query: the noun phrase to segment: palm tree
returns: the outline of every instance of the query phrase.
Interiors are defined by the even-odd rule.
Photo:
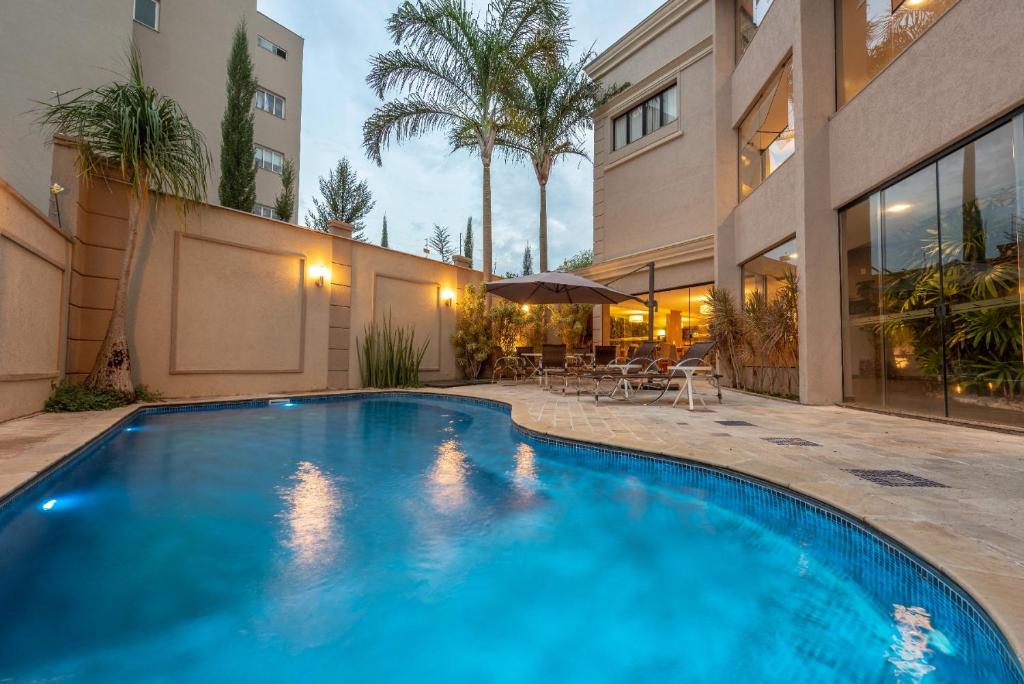
[[[118,171],[129,186],[129,208],[128,231],[109,325],[94,366],[85,383],[87,387],[116,390],[130,400],[135,398],[126,325],[128,287],[135,263],[138,240],[143,228],[150,228],[163,195],[173,196],[180,213],[186,211],[190,203],[204,201],[211,158],[202,136],[176,101],[160,94],[145,83],[139,53],[132,47],[129,59],[129,74],[126,81],[60,94],[53,103],[40,103],[39,123],[54,132],[77,139],[79,173],[87,177],[98,177],[109,171]]]
[[[492,267],[491,164],[498,136],[511,125],[501,96],[531,57],[551,45],[537,37],[549,35],[543,28],[558,24],[565,12],[564,0],[491,0],[482,18],[473,13],[463,0],[406,0],[389,19],[388,29],[398,48],[373,57],[367,82],[382,101],[389,92],[396,91],[402,95],[379,106],[364,124],[364,146],[369,157],[381,165],[381,154],[393,138],[396,143],[431,132],[446,131],[454,149],[470,147],[480,156],[483,168],[482,196],[483,208],[483,266],[485,279],[490,279]]]
[[[541,273],[548,271],[547,216],[547,185],[554,163],[560,158],[572,155],[590,159],[582,145],[581,132],[592,127],[591,116],[599,96],[599,86],[584,72],[584,67],[594,56],[590,51],[576,62],[565,65],[561,60],[541,59],[532,61],[505,93],[506,105],[515,123],[506,136],[499,139],[499,144],[529,159],[535,172],[540,192],[539,241],[539,264]]]

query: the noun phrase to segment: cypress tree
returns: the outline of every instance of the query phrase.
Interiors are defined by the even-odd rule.
[[[470,269],[473,265],[473,248],[472,223],[472,217],[468,217],[466,233],[463,246],[464,252],[464,256],[468,257]]]
[[[383,218],[383,225],[381,239],[381,246],[386,248],[389,247],[388,232],[386,214]]]
[[[291,222],[295,207],[295,175],[294,162],[290,159],[285,159],[281,176],[282,189],[275,202],[275,210],[281,220],[287,222]]]
[[[256,87],[253,65],[249,51],[244,17],[235,29],[232,47],[227,67],[226,104],[221,124],[220,178],[218,192],[221,206],[252,212],[256,199],[255,185],[256,171],[254,156],[254,115],[253,104]]]
[[[360,179],[346,158],[341,158],[335,169],[329,170],[328,176],[319,178],[319,187],[322,200],[313,197],[313,210],[306,213],[306,226],[327,232],[329,220],[339,220],[353,225],[353,239],[366,241],[364,234],[365,226],[363,219],[373,208],[375,204],[366,181]]]
[[[522,265],[522,275],[533,275],[533,262],[531,250],[529,244],[527,244],[524,251]]]

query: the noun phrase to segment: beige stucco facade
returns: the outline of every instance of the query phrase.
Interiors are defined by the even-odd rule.
[[[846,104],[837,110],[835,10],[832,0],[774,0],[740,60],[736,61],[736,0],[671,0],[604,52],[588,67],[591,74],[608,84],[629,81],[632,86],[595,114],[594,275],[608,275],[634,244],[642,246],[656,263],[676,261],[679,241],[709,234],[711,280],[740,294],[742,263],[794,237],[799,257],[800,399],[811,404],[843,401],[839,213],[844,206],[900,176],[975,131],[1024,105],[1024,44],[1018,38],[1024,22],[1024,6],[1016,0],[960,0]],[[738,128],[773,75],[788,59],[792,59],[795,153],[741,201],[738,190]],[[668,77],[681,66],[679,131],[658,131],[612,154],[607,131],[613,117],[640,99],[645,85]],[[633,279],[624,290],[640,292],[643,283]]]
[[[163,94],[176,99],[203,134],[214,161],[208,184],[208,202],[218,202],[220,122],[223,113],[227,63],[234,28],[243,17],[247,24],[250,52],[260,86],[286,99],[283,119],[259,109],[255,111],[255,143],[281,153],[299,166],[303,39],[256,10],[256,0],[180,0],[161,2],[157,31],[134,20],[131,0],[86,0],[78,3],[61,0],[4,3],[0,25],[0,80],[5,86],[0,105],[0,175],[45,214],[52,211],[49,193],[51,162],[47,133],[34,124],[36,102],[51,100],[54,92],[97,86],[125,72],[128,47],[133,41],[140,51],[146,80]],[[257,172],[257,202],[271,207],[281,187],[279,174],[259,168]],[[287,50],[285,59],[258,46],[259,35]]]

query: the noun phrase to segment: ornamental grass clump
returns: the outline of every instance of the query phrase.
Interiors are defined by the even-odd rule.
[[[421,383],[419,377],[419,368],[429,343],[429,339],[417,346],[414,327],[398,327],[393,325],[389,313],[384,320],[370,324],[364,328],[364,338],[360,343],[357,339],[357,349],[362,385],[366,387],[378,388],[419,387]]]

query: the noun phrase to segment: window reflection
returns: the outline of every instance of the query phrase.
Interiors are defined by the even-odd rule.
[[[837,50],[837,90],[840,105],[845,104],[864,88],[869,82],[942,16],[958,0],[837,0],[836,14],[838,43]]]
[[[753,38],[773,1],[774,0],[737,0],[736,5],[736,62],[739,62]]]
[[[751,111],[740,124],[739,131],[740,138],[739,169],[740,199],[745,198],[795,152],[795,123],[792,76],[792,61],[788,60],[773,77]]]
[[[844,391],[848,401],[887,409],[1017,425],[1024,424],[1024,339],[1022,335],[1024,296],[1021,291],[1024,196],[1024,117],[1019,117],[949,154],[899,183],[871,196],[842,212]]]
[[[743,278],[743,302],[747,301],[758,293],[771,301],[786,283],[787,278],[795,278],[797,274],[797,262],[799,258],[796,240],[793,239],[746,262],[742,266]]]

